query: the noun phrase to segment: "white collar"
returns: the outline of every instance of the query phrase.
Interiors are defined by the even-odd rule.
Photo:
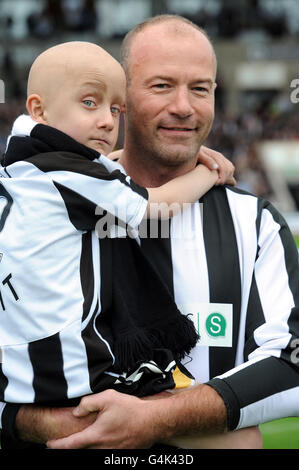
[[[11,137],[16,136],[29,136],[32,130],[38,123],[32,119],[29,115],[22,114],[17,118],[13,124],[11,132],[7,140],[6,146],[6,150],[7,148]]]

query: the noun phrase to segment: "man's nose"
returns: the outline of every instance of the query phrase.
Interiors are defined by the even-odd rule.
[[[171,97],[171,101],[168,107],[168,112],[171,114],[175,114],[181,118],[185,118],[193,114],[194,111],[190,99],[191,99],[190,94],[188,89],[184,87],[178,87],[174,92]]]

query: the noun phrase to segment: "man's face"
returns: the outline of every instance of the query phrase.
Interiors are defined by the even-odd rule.
[[[137,148],[168,166],[179,165],[195,157],[202,143],[209,133],[214,117],[215,59],[210,45],[206,38],[198,31],[189,28],[189,34],[170,34],[165,30],[165,24],[150,26],[136,36],[131,48],[129,66],[130,81],[128,85],[126,107],[127,132]]]

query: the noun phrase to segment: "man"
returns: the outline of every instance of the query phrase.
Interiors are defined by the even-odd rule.
[[[170,225],[170,237],[155,239],[141,238],[141,246],[158,268],[180,308],[200,323],[204,317],[204,324],[200,326],[201,342],[185,362],[189,369],[201,383],[198,387],[171,397],[152,400],[143,400],[109,391],[84,398],[75,413],[81,420],[97,418],[92,425],[68,438],[49,443],[50,447],[86,447],[121,448],[148,447],[157,442],[169,441],[177,435],[198,434],[204,436],[257,425],[262,422],[281,417],[298,415],[297,398],[299,378],[294,350],[298,336],[299,270],[297,252],[288,228],[281,217],[270,204],[233,188],[219,187],[212,190],[190,209],[189,220],[183,225],[179,216]],[[163,16],[157,18],[138,28],[127,39],[124,50],[124,66],[128,77],[126,133],[125,148],[120,161],[128,172],[136,181],[148,186],[156,186],[193,167],[198,149],[210,131],[214,115],[214,96],[216,69],[216,58],[212,47],[206,36],[193,25],[186,23],[183,19]],[[41,418],[45,412],[57,427],[57,414],[64,415],[71,428],[75,419],[65,410],[46,411],[41,409],[34,415],[35,422],[39,419],[40,433],[51,436]],[[18,412],[16,424],[20,437],[27,437],[33,427],[26,419],[26,407]],[[176,236],[183,226],[183,236]]]

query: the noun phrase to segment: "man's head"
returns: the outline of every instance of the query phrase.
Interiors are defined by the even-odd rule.
[[[214,117],[214,97],[216,70],[216,57],[210,41],[202,30],[184,18],[172,15],[162,15],[146,21],[126,35],[122,49],[122,62],[127,78],[126,117],[126,142],[129,147],[133,148],[146,160],[151,159],[165,166],[177,166],[193,161],[201,145],[209,133]]]
[[[100,47],[92,43],[75,41],[61,44],[53,47],[40,54],[34,62],[29,73],[27,92],[27,108],[31,116],[35,121],[52,126],[66,133],[81,143],[102,153],[107,154],[113,150],[117,139],[120,113],[124,105],[125,95],[125,75],[121,66],[113,57]]]

